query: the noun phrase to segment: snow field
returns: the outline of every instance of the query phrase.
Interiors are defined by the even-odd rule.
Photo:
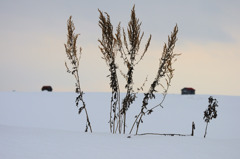
[[[75,93],[58,93],[38,92],[34,93],[12,92],[0,92],[0,159],[30,159],[34,158],[38,159],[73,159],[78,158],[91,159],[134,158],[143,159],[147,158],[151,159],[160,158],[174,159],[178,158],[191,159],[213,158],[224,159],[228,158],[237,159],[240,157],[240,142],[239,111],[240,97],[236,96],[213,96],[219,103],[217,119],[213,119],[209,124],[207,138],[203,138],[206,123],[203,120],[203,111],[207,108],[209,95],[196,95],[192,96],[168,95],[164,103],[164,108],[159,108],[150,115],[143,118],[144,122],[140,127],[139,133],[175,133],[190,134],[192,121],[196,124],[195,137],[161,136],[155,136],[151,135],[143,136],[133,136],[126,138],[130,135],[114,135],[109,133],[109,109],[110,93],[86,93],[84,96],[93,130],[92,134],[83,132],[85,128],[85,118],[84,114],[78,115],[78,108],[76,108],[74,102],[76,95]],[[127,130],[129,131],[134,117],[139,111],[142,97],[139,97],[134,104],[128,111],[128,125]],[[160,93],[155,101],[151,101],[150,105],[158,104],[161,99]]]

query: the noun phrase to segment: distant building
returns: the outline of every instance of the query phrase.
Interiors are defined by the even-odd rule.
[[[41,90],[43,91],[47,91],[52,92],[52,90],[53,90],[51,86],[43,86]]]
[[[181,92],[182,95],[194,95],[195,93],[195,89],[191,88],[186,88],[186,87],[182,89]]]

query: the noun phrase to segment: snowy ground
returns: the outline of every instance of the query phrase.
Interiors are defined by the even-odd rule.
[[[136,136],[132,135],[128,138],[129,135],[113,135],[109,133],[109,127],[108,122],[110,93],[86,93],[84,97],[86,102],[94,133],[84,133],[85,123],[85,118],[83,113],[80,117],[77,113],[77,109],[74,105],[75,93],[56,93],[40,92],[36,93],[2,92],[0,94],[0,159],[67,159],[65,158],[73,159],[77,158],[90,159],[134,158],[143,159],[147,158],[150,159],[160,158],[173,159],[179,158],[188,159],[206,159],[210,158],[225,159],[236,159],[240,158],[240,129],[239,125],[240,117],[238,114],[240,110],[240,96],[212,96],[219,101],[218,114],[217,119],[213,119],[209,124],[207,138],[203,138],[205,126],[203,119],[203,111],[207,108],[209,95],[196,95],[192,96],[168,95],[165,101],[163,110],[161,107],[150,116],[146,116],[143,123],[140,128],[139,133],[155,132],[156,133],[175,133],[190,134],[192,121],[196,124],[195,136],[180,137],[162,136]],[[141,97],[139,97],[128,113],[128,131],[134,118],[140,108]],[[152,102],[151,105],[157,104],[161,98],[159,94],[157,100]]]

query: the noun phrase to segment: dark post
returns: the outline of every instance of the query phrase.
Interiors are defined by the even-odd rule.
[[[195,124],[196,123],[192,122],[192,132],[191,136],[194,136]]]

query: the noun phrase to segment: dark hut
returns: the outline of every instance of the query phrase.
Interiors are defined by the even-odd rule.
[[[51,86],[43,86],[41,90],[44,91],[52,92],[52,90],[53,90]]]
[[[181,92],[182,95],[194,95],[195,93],[195,89],[191,88],[188,88],[186,87],[182,89]]]

